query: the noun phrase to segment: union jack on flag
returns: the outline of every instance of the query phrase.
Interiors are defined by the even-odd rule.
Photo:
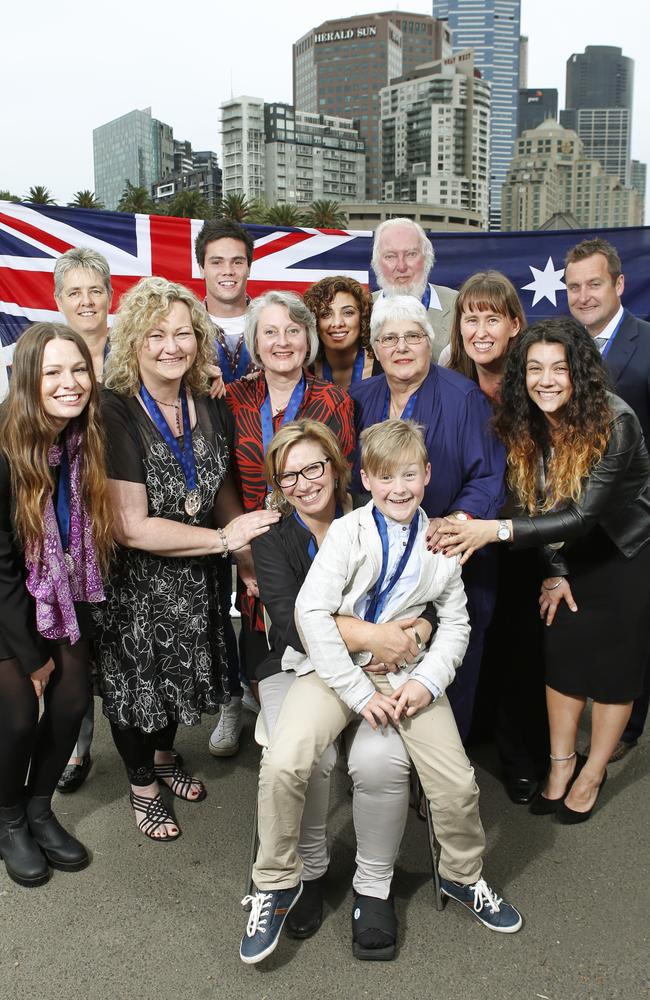
[[[160,275],[186,285],[202,299],[205,292],[194,254],[194,241],[203,223],[199,220],[0,202],[0,399],[5,394],[7,382],[5,365],[10,363],[13,346],[21,332],[34,321],[61,320],[53,296],[53,267],[58,256],[72,247],[87,247],[101,252],[109,262],[115,294],[112,307],[115,312],[122,293],[143,276]],[[567,312],[563,262],[567,249],[584,239],[602,235],[616,246],[622,258],[625,277],[624,305],[639,318],[650,319],[650,227],[628,229],[543,231],[519,233],[447,232],[431,234],[436,250],[435,283],[457,289],[467,277],[479,270],[496,267],[510,278],[518,291],[529,321]],[[253,297],[270,288],[301,291],[324,276],[345,274],[377,287],[370,267],[372,232],[248,225],[256,244],[248,291]]]

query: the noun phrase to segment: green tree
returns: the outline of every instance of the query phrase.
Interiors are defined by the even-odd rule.
[[[96,197],[95,193],[87,189],[82,189],[75,193],[72,201],[68,203],[68,207],[102,210],[106,206]]]
[[[212,208],[206,199],[202,196],[198,190],[184,190],[177,193],[166,206],[166,211],[168,215],[177,217],[201,219],[207,219],[212,217]]]
[[[29,203],[43,205],[55,205],[56,203],[47,187],[40,185],[37,185],[30,187],[28,194],[23,200]]]
[[[218,215],[237,222],[241,222],[247,219],[249,215],[250,205],[244,194],[229,194],[223,198],[219,207]]]
[[[13,194],[7,190],[0,190],[0,201],[8,201],[14,203],[18,203],[21,201],[20,197]]]
[[[337,202],[330,200],[317,200],[312,203],[304,213],[303,218],[303,224],[312,228],[329,229],[327,228],[336,229],[344,228],[349,223],[345,213]]]
[[[154,210],[154,205],[150,194],[146,188],[142,186],[135,186],[127,179],[126,185],[116,210],[121,212],[151,214]]]
[[[268,208],[265,221],[270,225],[291,226],[301,226],[303,223],[303,217],[301,211],[296,205],[283,203],[277,203]]]
[[[249,203],[246,218],[247,222],[262,224],[266,222],[269,207],[264,198],[253,198]]]

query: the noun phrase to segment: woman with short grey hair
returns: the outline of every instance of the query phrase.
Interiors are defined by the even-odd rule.
[[[236,463],[244,510],[251,511],[263,509],[267,495],[267,484],[264,472],[264,457],[273,436],[282,425],[296,419],[308,418],[322,422],[334,433],[347,460],[354,452],[355,440],[352,403],[346,391],[313,375],[307,369],[316,356],[319,347],[315,318],[299,296],[291,292],[269,291],[253,301],[249,307],[244,336],[249,354],[261,371],[232,382],[227,386],[225,400],[234,417],[235,433],[233,454]],[[243,619],[242,630],[247,674],[251,680],[256,680],[255,669],[268,652],[264,630],[263,612],[257,594],[240,585],[240,602]]]
[[[404,322],[413,324],[414,331],[418,328],[427,336],[433,349],[434,331],[429,321],[427,311],[420,301],[412,296],[394,296],[378,300],[373,307],[370,322],[370,340],[371,346],[374,350],[378,342],[383,342],[382,331],[385,324],[393,322],[398,323]]]

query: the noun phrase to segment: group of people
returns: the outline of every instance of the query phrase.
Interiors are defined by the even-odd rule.
[[[77,791],[91,768],[93,682],[127,773],[135,822],[143,835],[158,843],[175,840],[182,831],[161,790],[193,804],[206,798],[206,786],[187,770],[175,744],[178,723],[197,725],[203,713],[220,713],[207,748],[217,757],[238,752],[244,693],[258,700],[266,734],[259,779],[259,850],[240,957],[251,964],[274,951],[283,928],[299,939],[315,933],[322,922],[330,777],[342,732],[352,786],[357,853],[353,890],[353,951],[360,960],[391,960],[398,936],[390,883],[406,820],[412,766],[429,801],[440,849],[441,889],[492,930],[513,933],[523,918],[485,881],[478,787],[464,747],[477,733],[495,738],[510,799],[568,825],[586,821],[592,813],[611,760],[619,759],[638,741],[648,709],[650,522],[650,326],[622,309],[622,262],[604,239],[585,241],[568,252],[565,273],[571,315],[528,326],[516,291],[506,277],[493,269],[470,276],[458,292],[430,283],[433,247],[419,225],[395,218],[377,228],[371,263],[381,289],[374,296],[348,276],[324,278],[300,295],[272,290],[250,302],[246,292],[254,245],[246,229],[225,219],[206,222],[195,244],[206,293],[204,304],[181,285],[156,277],[143,279],[122,297],[109,335],[111,280],[107,263],[95,250],[69,250],[55,264],[55,298],[68,325],[37,323],[22,335],[16,347],[9,394],[0,409],[0,851],[9,875],[24,887],[45,883],[52,868],[75,871],[89,864],[88,849],[62,827],[51,810],[52,793]],[[577,751],[578,726],[588,698],[592,700],[592,740],[584,755]],[[239,641],[231,623],[232,558],[236,567]]]

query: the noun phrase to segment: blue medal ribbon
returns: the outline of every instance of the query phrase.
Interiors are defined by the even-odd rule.
[[[351,384],[354,384],[362,380],[363,372],[365,364],[366,352],[361,346],[355,358],[352,375]],[[325,356],[323,356],[322,365],[322,378],[327,381],[332,382],[334,381],[331,367]]]
[[[425,309],[429,309],[430,305],[431,295],[431,291],[430,284],[427,284],[425,291],[421,299],[421,302]]]
[[[625,317],[625,309],[620,319],[608,340],[603,349],[601,355],[602,358],[606,358],[610,350],[612,345]]]
[[[308,554],[311,562],[315,558],[317,550],[316,540],[308,527],[295,509],[293,512],[293,516],[301,526],[310,536],[310,540],[308,546]],[[341,506],[337,503],[336,505],[334,519],[341,517],[343,512]]]
[[[215,344],[224,381],[227,384],[243,377],[246,373],[250,364],[251,360],[246,344],[242,340],[239,360],[235,368],[233,365],[232,358],[222,343],[217,339],[215,339]]]
[[[417,401],[418,392],[416,391],[410,396],[402,413],[400,419],[406,420],[411,418]],[[390,408],[390,404],[391,396],[390,389],[387,385],[386,396],[381,421],[385,421],[388,417]]]
[[[192,443],[192,434],[186,393],[182,384],[180,392],[182,416],[183,446],[181,451],[178,441],[173,435],[156,402],[142,383],[140,390],[140,396],[155,425],[177,461],[181,467],[189,492],[197,490],[197,480],[196,467]]]
[[[70,520],[70,468],[66,444],[64,440],[60,461],[55,513],[60,535],[63,552],[67,550],[69,540]]]
[[[262,434],[263,453],[265,457],[274,434],[273,416],[271,410],[270,396],[268,390],[260,410]],[[306,387],[304,374],[295,386],[285,410],[280,426],[294,419],[303,401]],[[271,487],[267,485],[267,491],[271,492]]]
[[[404,572],[412,551],[417,536],[419,524],[419,515],[417,510],[411,522],[407,544],[396,568],[388,583],[384,586],[388,566],[389,552],[389,543],[387,526],[384,517],[374,506],[372,513],[380,536],[382,548],[382,564],[380,574],[373,589],[371,598],[364,616],[365,621],[377,622],[384,608],[391,593]]]

